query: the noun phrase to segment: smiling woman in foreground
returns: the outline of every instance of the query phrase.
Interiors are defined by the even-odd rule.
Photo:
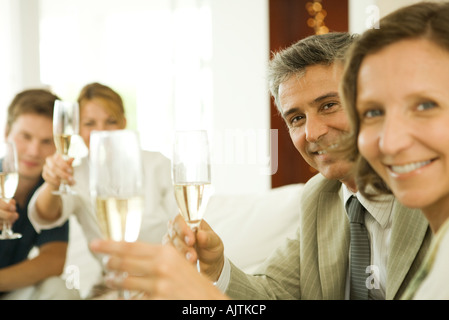
[[[398,10],[380,21],[380,29],[366,31],[351,49],[343,78],[342,89],[343,97],[353,128],[353,134],[347,146],[349,157],[357,159],[359,190],[369,197],[374,197],[375,192],[392,193],[407,207],[420,208],[427,219],[435,237],[430,251],[420,271],[403,298],[408,299],[449,299],[449,293],[449,201],[449,3],[421,3]]]

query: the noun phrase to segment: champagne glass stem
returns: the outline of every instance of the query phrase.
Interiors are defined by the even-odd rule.
[[[118,287],[117,292],[117,298],[121,300],[129,300],[131,297],[131,293],[129,290],[123,289],[121,285],[124,280],[127,276],[127,272],[123,272],[107,270],[107,266],[106,266],[108,259],[107,259],[103,261],[103,265],[104,265],[107,271],[105,279],[114,283]]]
[[[13,232],[11,223],[4,221],[3,224],[3,228],[0,237],[0,239],[19,239],[23,236],[21,234]]]
[[[61,182],[59,188],[59,193],[64,194],[69,193],[73,192],[72,191],[66,180],[61,180]]]
[[[120,287],[118,290],[118,298],[122,300],[127,300],[131,299],[131,293],[129,290],[123,289],[120,285]],[[125,272],[117,272],[115,276],[118,277],[120,284],[127,277],[127,273]]]
[[[60,182],[59,190],[60,194],[67,194],[71,193],[72,194],[76,194],[76,192],[71,188],[66,179],[61,179],[61,184]],[[71,158],[67,155],[63,155],[63,159],[66,161],[67,161]]]
[[[200,261],[201,260],[197,259],[197,271],[200,272],[201,272],[200,265]]]
[[[3,225],[2,234],[3,237],[6,237],[12,234],[11,225],[9,222],[5,221],[3,221]]]
[[[197,241],[195,241],[195,243],[194,248],[197,253],[197,259],[196,264],[198,273],[199,272],[201,272],[200,265],[200,261],[199,257]],[[194,226],[196,227],[191,227],[192,230],[195,236],[195,239],[197,239],[198,227]]]
[[[118,291],[118,298],[122,300],[130,300],[131,298],[131,292],[128,290],[120,288]]]

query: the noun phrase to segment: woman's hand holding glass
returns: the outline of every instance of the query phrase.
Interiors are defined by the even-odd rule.
[[[58,189],[62,181],[65,181],[68,185],[72,186],[76,183],[73,177],[73,171],[72,162],[74,161],[74,157],[67,160],[59,153],[56,153],[46,158],[46,161],[44,166],[42,175],[44,179],[48,184],[52,185],[55,190],[59,190]]]

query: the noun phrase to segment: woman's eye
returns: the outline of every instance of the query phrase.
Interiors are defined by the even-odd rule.
[[[377,109],[371,109],[373,110],[369,110],[363,113],[363,117],[366,118],[372,118],[377,117],[383,115],[383,112],[381,110]]]
[[[330,102],[332,103],[328,103],[323,106],[323,109],[327,110],[330,109],[338,103]]]
[[[436,107],[436,103],[428,101],[429,102],[424,102],[419,104],[417,108],[418,111],[422,111]]]

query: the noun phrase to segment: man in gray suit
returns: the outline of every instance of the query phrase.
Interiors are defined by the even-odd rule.
[[[180,215],[170,226],[165,241],[170,242],[193,263],[198,257],[201,262],[201,272],[209,277],[229,297],[237,299],[349,299],[349,281],[350,239],[349,222],[345,208],[346,202],[355,195],[366,210],[364,219],[371,243],[371,264],[366,277],[371,278],[368,299],[398,299],[423,260],[431,238],[431,233],[426,220],[419,211],[404,208],[392,197],[384,197],[378,202],[371,202],[358,195],[354,176],[352,172],[353,163],[329,151],[350,129],[347,117],[338,95],[339,85],[343,70],[345,52],[353,41],[353,37],[346,33],[332,33],[324,35],[307,37],[275,55],[269,66],[269,77],[270,89],[280,113],[288,127],[292,141],[299,152],[308,163],[320,172],[306,183],[302,192],[299,227],[295,238],[289,239],[269,257],[254,275],[245,274],[224,256],[224,248],[221,240],[204,220],[195,236]],[[190,276],[184,275],[181,282],[176,277],[180,271],[182,261],[170,253],[171,246],[162,249],[141,245],[126,244],[96,243],[92,249],[119,257],[110,267],[118,265],[125,271],[132,271],[131,265],[137,262],[147,270],[138,269],[147,284],[128,288],[144,290],[151,297],[174,299],[173,293],[184,299],[194,298],[187,295],[194,287],[195,298],[204,299],[218,297],[192,271]],[[160,260],[162,255],[170,256],[163,264],[154,262],[155,255]]]
[[[206,225],[198,233],[198,251],[202,272],[212,278],[230,297],[238,299],[342,299],[349,298],[347,281],[348,277],[350,235],[345,203],[354,194],[367,210],[365,221],[371,240],[371,276],[375,282],[369,293],[369,299],[392,299],[399,298],[422,260],[429,244],[431,233],[425,220],[418,210],[405,209],[392,197],[385,197],[378,203],[369,202],[357,193],[354,177],[351,172],[352,163],[326,151],[338,142],[339,138],[350,130],[349,124],[338,94],[339,83],[343,70],[345,52],[354,39],[348,33],[331,33],[326,35],[309,37],[274,55],[269,67],[269,79],[270,89],[280,113],[288,127],[292,141],[307,163],[321,172],[306,183],[302,194],[300,224],[296,237],[288,240],[269,257],[255,275],[246,275],[223,256],[220,241],[210,240],[218,236]],[[189,238],[188,244],[192,246],[195,238],[183,225],[182,219],[176,220],[172,238],[180,234],[182,239]],[[194,260],[197,256],[192,247],[186,248],[181,241],[175,241],[178,247]],[[209,246],[205,243],[214,243],[215,247]]]

